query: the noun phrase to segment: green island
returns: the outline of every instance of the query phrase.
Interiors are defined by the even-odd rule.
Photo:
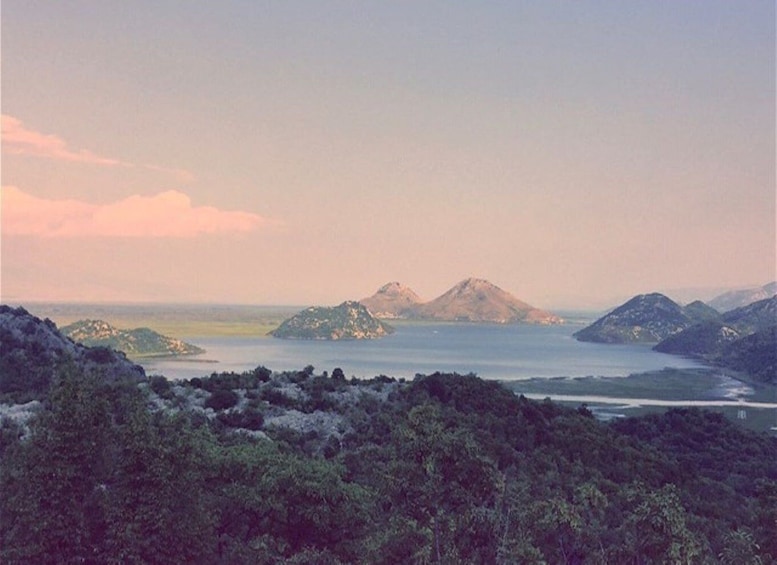
[[[355,301],[346,301],[335,307],[310,307],[283,321],[279,327],[269,333],[274,337],[284,339],[323,340],[353,340],[381,338],[394,332],[394,328],[373,316],[365,306]]]
[[[119,329],[101,320],[80,320],[61,328],[61,333],[81,344],[94,347],[106,347],[123,352],[130,357],[138,359],[146,357],[172,357],[202,354],[206,351],[201,348],[181,340],[163,335],[147,327],[128,329]]]

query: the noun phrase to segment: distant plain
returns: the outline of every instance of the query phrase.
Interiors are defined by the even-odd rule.
[[[148,327],[162,334],[176,338],[210,336],[225,337],[235,336],[250,337],[265,337],[285,319],[304,307],[298,306],[224,305],[180,304],[117,304],[59,303],[40,302],[23,305],[27,310],[38,317],[51,319],[60,327],[84,319],[100,319],[122,329]]]

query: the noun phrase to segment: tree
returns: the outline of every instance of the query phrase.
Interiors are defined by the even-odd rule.
[[[482,455],[473,437],[462,427],[447,427],[440,410],[435,404],[427,403],[411,409],[404,424],[398,429],[394,444],[396,451],[392,473],[395,479],[393,496],[419,523],[432,530],[433,545],[430,549],[432,561],[442,562],[443,554],[458,553],[454,543],[462,532],[453,533],[457,526],[466,523],[465,513],[476,508],[493,504],[496,492],[495,488],[496,472],[493,463]]]
[[[752,533],[745,529],[740,529],[728,532],[724,538],[724,548],[719,557],[723,565],[763,565],[763,558],[759,555],[761,548],[756,542]]]
[[[698,539],[688,528],[685,510],[680,501],[677,487],[670,483],[657,490],[650,490],[639,484],[633,487],[630,498],[637,505],[625,523],[629,531],[629,549],[634,557],[641,563],[655,563],[679,565],[695,563],[701,555],[701,546]]]
[[[114,478],[108,488],[110,507],[107,518],[108,554],[112,563],[211,563],[216,548],[215,516],[208,504],[205,480],[213,439],[205,429],[193,430],[187,415],[150,414],[145,408],[145,404],[140,397],[130,411],[118,434],[120,449],[114,471]]]
[[[241,443],[219,449],[211,483],[215,488],[219,519],[218,536],[222,543],[221,556],[241,550],[243,562],[274,562],[307,550],[326,551],[346,562],[358,561],[358,544],[370,520],[367,514],[368,494],[363,487],[343,481],[343,468],[326,460],[312,459],[281,452],[273,443],[261,441],[257,443]]]
[[[111,419],[105,386],[98,377],[84,374],[71,364],[63,367],[55,378],[46,408],[31,424],[31,437],[7,454],[2,475],[2,500],[0,504],[0,531],[2,535],[1,560],[5,563],[54,563],[90,561],[103,552],[105,520],[107,506],[106,492],[113,441]]]

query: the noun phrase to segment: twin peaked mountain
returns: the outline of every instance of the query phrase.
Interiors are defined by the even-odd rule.
[[[372,296],[357,302],[350,301],[331,308],[311,307],[286,320],[269,334],[284,339],[319,339],[328,340],[351,339],[372,339],[382,337],[393,332],[393,328],[379,319],[399,319],[490,323],[501,323],[560,324],[564,321],[553,314],[530,306],[485,280],[470,278],[459,283],[441,296],[425,304],[414,291],[396,282],[388,283],[382,287]]]
[[[415,292],[397,282],[392,282],[383,286],[373,295],[359,302],[365,306],[378,318],[493,323],[524,323],[549,325],[563,323],[562,319],[550,313],[532,306],[520,300],[486,280],[470,278],[459,283],[439,297],[429,302],[423,302]]]

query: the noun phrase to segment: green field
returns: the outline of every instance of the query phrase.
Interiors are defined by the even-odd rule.
[[[42,318],[49,318],[60,327],[80,320],[89,319],[102,320],[118,328],[129,329],[148,327],[164,335],[181,339],[206,336],[226,336],[264,337],[284,320],[299,311],[302,307],[288,306],[219,305],[158,305],[154,304],[134,305],[78,304],[60,304],[41,303],[24,306],[30,313]]]
[[[632,375],[625,377],[597,377],[534,379],[508,382],[504,385],[518,394],[535,395],[546,395],[551,398],[561,395],[624,399],[623,403],[591,401],[585,403],[597,416],[603,419],[626,416],[636,416],[649,413],[664,412],[671,408],[647,402],[627,402],[628,399],[648,399],[658,401],[712,401],[719,400],[730,401],[740,399],[752,402],[775,404],[777,400],[777,387],[751,382],[743,375],[714,369],[668,369]],[[704,406],[704,409],[722,412],[730,419],[752,429],[766,431],[777,425],[777,408],[730,406]],[[556,401],[571,406],[580,406],[582,401]]]

